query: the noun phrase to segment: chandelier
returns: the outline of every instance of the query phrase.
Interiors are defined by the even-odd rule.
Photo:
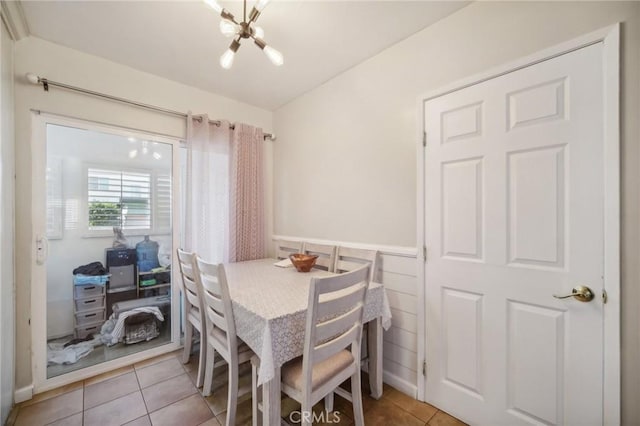
[[[202,0],[209,6],[217,12],[221,16],[220,29],[224,36],[234,38],[229,47],[223,54],[220,59],[220,65],[226,69],[230,69],[233,63],[235,54],[239,48],[241,39],[253,39],[254,43],[264,52],[274,65],[279,66],[283,64],[283,55],[278,51],[270,46],[263,40],[264,32],[261,27],[256,26],[255,23],[263,9],[265,8],[269,0],[258,0],[252,9],[247,20],[247,0],[243,0],[243,21],[238,23],[233,15],[219,4],[216,0]]]

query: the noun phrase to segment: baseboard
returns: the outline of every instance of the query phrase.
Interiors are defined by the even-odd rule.
[[[401,392],[406,394],[412,398],[417,399],[417,386],[403,379],[396,375],[385,370],[383,373],[383,381],[394,388]]]
[[[15,390],[14,395],[14,400],[16,404],[22,402],[32,399],[33,395],[34,388],[33,385],[28,385],[30,386],[23,387]]]
[[[383,372],[383,382],[391,386],[401,392],[406,394],[412,398],[417,399],[417,386],[384,369]],[[361,364],[361,370],[368,373],[368,360],[364,360]]]

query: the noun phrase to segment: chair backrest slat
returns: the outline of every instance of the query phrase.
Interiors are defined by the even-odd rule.
[[[331,338],[345,332],[345,331],[350,329],[359,319],[361,305],[359,303],[356,307],[330,320],[317,325],[316,329],[315,342],[313,342],[317,345],[327,341]]]
[[[343,313],[355,305],[358,301],[362,299],[363,295],[362,293],[366,291],[364,285],[363,287],[350,292],[348,294],[340,295],[341,297],[337,298],[331,297],[331,293],[325,294],[326,298],[321,297],[318,306],[318,318],[322,319],[330,316],[334,316]]]
[[[355,346],[355,340],[360,340],[362,329],[362,323],[351,326],[347,331],[335,338],[317,346],[313,350],[313,365],[317,364],[338,353],[350,345]],[[359,343],[358,346],[357,354],[359,357]]]
[[[200,309],[200,299],[197,294],[187,287],[189,290],[185,292],[186,300],[195,308]]]
[[[226,333],[228,330],[228,324],[227,320],[222,312],[212,307],[215,304],[217,304],[218,300],[214,299],[212,296],[207,293],[205,293],[206,310],[207,318],[211,321],[213,325],[221,330]]]
[[[378,252],[374,250],[358,249],[339,246],[336,253],[334,272],[339,273],[347,272],[359,268],[364,264],[368,264],[371,266],[370,270],[369,281],[376,281],[378,273],[377,260]]]
[[[204,289],[206,285],[207,291],[218,298],[218,299],[222,299],[222,291],[218,277],[218,265],[208,265],[207,268],[210,268],[206,271],[200,270],[200,279]]]
[[[331,294],[333,293],[341,291],[351,288],[352,291],[359,287],[359,286],[354,287],[353,279],[359,279],[359,282],[369,282],[368,276],[365,276],[365,271],[369,272],[369,265],[365,264],[347,274],[333,275],[328,278],[324,278],[321,287],[317,290],[320,297],[319,301],[322,302],[327,299],[332,298],[337,298],[340,296],[344,296],[349,293]],[[312,278],[316,280],[320,278]]]
[[[301,253],[303,249],[303,242],[299,242],[286,240],[276,240],[275,244],[276,250],[276,257],[279,259],[285,259],[289,258],[289,255],[295,253]]]
[[[327,270],[328,272],[334,272],[335,264],[336,246],[332,245],[317,244],[311,243],[305,243],[303,249],[303,253],[314,255],[318,255],[314,268]]]
[[[224,303],[220,296],[215,295],[209,291],[205,291],[203,294],[203,298],[206,306],[210,309],[222,316],[224,316]]]

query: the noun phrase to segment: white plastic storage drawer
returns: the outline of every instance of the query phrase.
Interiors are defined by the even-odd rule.
[[[105,296],[104,295],[100,296],[92,297],[80,299],[75,300],[76,312],[79,312],[99,309],[100,308],[104,308],[105,304]]]
[[[77,299],[86,298],[104,295],[105,291],[105,285],[100,285],[91,284],[87,285],[76,285],[74,289],[74,298]]]
[[[101,309],[90,311],[79,312],[75,314],[76,324],[77,326],[81,326],[94,323],[101,322],[105,322],[105,309],[101,307]]]
[[[75,329],[75,337],[80,339],[84,338],[90,334],[99,334],[101,330],[102,323],[96,323],[88,324],[81,326],[77,326]]]

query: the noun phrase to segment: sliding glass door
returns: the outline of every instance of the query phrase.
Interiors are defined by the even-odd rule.
[[[178,189],[178,141],[148,134],[48,115],[34,115],[33,200],[35,258],[33,264],[32,298],[33,314],[34,380],[37,391],[93,375],[146,357],[177,348],[179,341],[179,312],[177,276],[175,257]]]

